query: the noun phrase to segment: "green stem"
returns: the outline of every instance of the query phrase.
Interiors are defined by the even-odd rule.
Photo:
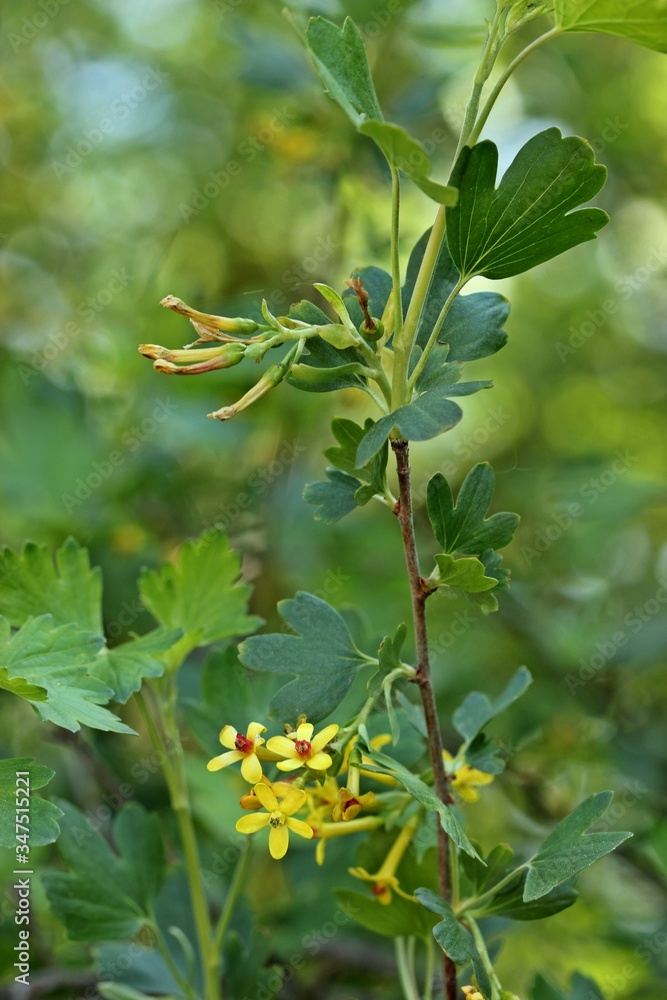
[[[145,699],[142,690],[135,692],[134,697],[145,725],[150,739],[154,747],[159,754],[164,757],[162,765],[169,788],[173,779],[171,764],[168,757],[164,741],[155,724]]]
[[[508,80],[519,65],[534,51],[545,42],[561,34],[561,28],[557,26],[536,39],[523,49],[508,65],[501,75],[491,91],[468,137],[468,144],[473,145],[477,140],[499,96]]]
[[[500,1000],[500,992],[502,988],[501,984],[496,974],[490,959],[483,936],[475,920],[469,916],[466,919],[471,931],[474,941],[490,980],[492,989],[491,1000]]]
[[[249,844],[244,850],[237,863],[228,890],[223,908],[214,933],[212,953],[219,957],[224,942],[224,938],[227,931],[242,888],[251,850]]]
[[[391,234],[391,263],[394,309],[394,335],[396,340],[400,341],[403,322],[403,314],[401,290],[399,248],[400,222],[400,179],[398,171],[395,167],[391,167],[392,185],[392,211]]]
[[[419,1000],[418,993],[410,975],[410,971],[407,956],[405,939],[398,936],[395,940],[395,946],[396,958],[399,975],[399,979],[405,1000]]]
[[[425,939],[426,953],[425,983],[424,986],[424,1000],[432,1000],[433,992],[433,983],[435,968],[435,950],[433,937],[429,934]]]
[[[516,877],[526,866],[523,865],[511,872],[496,884],[490,888],[481,895],[464,900],[455,908],[457,915],[459,915],[476,910],[482,905],[497,894],[500,890],[513,881]]]
[[[150,916],[151,920],[150,926],[156,945],[166,964],[173,978],[189,1000],[196,1000],[196,994],[192,984],[187,981],[183,976],[175,962],[170,952],[167,944],[157,922],[155,915],[151,910]]]

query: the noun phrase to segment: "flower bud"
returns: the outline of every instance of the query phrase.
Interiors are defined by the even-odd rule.
[[[194,375],[231,367],[241,362],[245,353],[245,346],[241,344],[226,344],[220,347],[197,350],[181,350],[171,351],[158,345],[141,345],[139,349],[144,356],[154,359],[154,370],[167,374]],[[189,362],[190,360],[196,363],[179,365],[179,362]]]
[[[230,318],[204,313],[193,309],[178,298],[172,295],[168,295],[159,302],[164,307],[186,316],[193,321],[197,321],[208,327],[230,333],[243,334],[253,334],[260,326],[253,320],[245,318]]]
[[[281,363],[270,367],[255,385],[236,403],[230,406],[224,407],[207,415],[212,419],[228,420],[254,403],[282,381],[289,370],[289,366]]]

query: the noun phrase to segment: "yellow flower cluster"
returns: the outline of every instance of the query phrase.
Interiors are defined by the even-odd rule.
[[[474,987],[470,985],[462,986],[462,990],[467,1000],[484,1000],[483,995]]]

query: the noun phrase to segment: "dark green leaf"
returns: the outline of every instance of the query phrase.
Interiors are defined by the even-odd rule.
[[[301,714],[307,715],[310,722],[318,722],[335,710],[347,693],[359,669],[371,661],[357,649],[340,614],[326,602],[310,594],[299,592],[295,598],[279,602],[278,609],[286,625],[298,634],[276,634],[253,636],[243,642],[238,650],[241,661],[248,669],[284,675],[296,675],[296,679],[280,689],[271,702],[271,716],[283,720],[294,720]]]
[[[93,728],[130,734],[135,732],[102,706],[113,698],[113,691],[92,674],[102,639],[72,624],[55,627],[49,614],[27,621],[19,631],[11,636],[9,624],[0,618],[0,667],[5,669],[9,678],[19,678],[46,691],[47,699],[34,701],[28,696],[41,718],[71,731],[78,731],[82,723]]]
[[[535,900],[545,895],[555,887],[562,884],[613,850],[633,834],[626,832],[603,832],[586,834],[587,830],[599,820],[609,807],[612,797],[612,792],[602,792],[589,797],[571,814],[559,823],[543,843],[538,851],[528,863],[529,869],[524,892],[524,901]]]
[[[539,899],[527,902],[523,900],[523,894],[525,883],[525,875],[517,879],[515,883],[507,888],[484,905],[482,912],[486,916],[502,916],[507,919],[519,921],[527,921],[544,919],[572,906],[578,900],[578,894],[571,883],[567,883],[556,887]]]
[[[316,507],[314,518],[327,524],[334,524],[357,508],[355,496],[362,485],[359,480],[337,469],[328,469],[324,471],[329,482],[320,481],[307,484],[303,490],[303,497],[306,502]]]
[[[451,907],[434,893],[418,888],[416,895],[420,902],[429,909],[442,915],[442,920],[433,928],[433,935],[445,952],[457,965],[464,966],[471,965],[473,969],[479,989],[486,997],[491,995],[490,981],[481,957],[475,945],[472,935],[457,919]]]
[[[426,194],[437,203],[450,206],[456,203],[459,191],[454,187],[439,183],[431,179],[431,162],[422,145],[398,125],[376,120],[364,121],[358,126],[360,131],[374,140],[392,166],[403,171]]]
[[[587,142],[577,137],[563,138],[558,128],[550,128],[533,137],[519,152],[495,190],[499,151],[493,142],[487,141],[463,149],[453,171],[452,181],[460,190],[459,202],[447,214],[447,240],[455,266],[466,279],[478,274],[496,279],[509,277],[533,267],[581,243],[595,238],[596,232],[608,222],[607,214],[596,208],[571,211],[591,199],[605,183],[606,168],[595,163],[593,150]]]
[[[521,696],[532,682],[532,677],[527,668],[522,666],[514,674],[498,698],[491,702],[487,695],[481,692],[474,691],[468,694],[461,705],[455,711],[452,718],[453,725],[469,744],[489,721],[504,711]]]
[[[424,393],[412,402],[401,407],[392,413],[380,419],[366,434],[359,447],[357,455],[357,467],[363,467],[383,447],[394,426],[398,428],[404,439],[420,441],[430,439],[449,429],[459,422],[462,416],[462,412],[458,405],[443,397],[438,390]]]
[[[604,994],[592,980],[578,973],[575,973],[570,984],[570,988],[566,994],[557,989],[544,977],[540,974],[537,975],[531,990],[531,1000],[604,1000]]]
[[[363,360],[354,348],[339,350],[327,343],[320,337],[316,336],[308,339],[307,347],[302,356],[305,365],[330,372],[325,381],[314,380],[312,375],[307,382],[287,375],[287,381],[296,388],[312,392],[325,392],[348,388],[365,389],[366,379],[347,366],[354,365],[363,365]],[[304,300],[290,307],[289,317],[317,326],[331,323],[329,317],[310,301]]]
[[[667,52],[667,6],[664,0],[586,0],[556,0],[555,5],[557,23],[566,31],[600,32],[622,37],[643,46],[662,52]]]
[[[486,519],[494,490],[494,472],[488,463],[478,463],[468,474],[460,489],[456,505],[454,507],[451,489],[445,477],[439,472],[430,480],[427,490],[427,508],[435,536],[445,553],[457,553],[465,555],[479,556],[487,550],[493,550],[505,547],[511,541],[520,521],[518,515],[506,512],[497,513]]]
[[[164,855],[159,821],[137,804],[126,805],[113,822],[113,834],[118,853],[114,853],[83,813],[70,804],[61,802],[64,814],[58,846],[70,872],[48,872],[42,878],[53,912],[65,925],[69,938],[75,941],[113,941],[133,937],[149,919],[151,902],[160,890],[164,873]]]
[[[6,848],[14,848],[23,841],[17,841],[17,807],[26,794],[25,783],[17,784],[17,772],[29,772],[30,803],[29,808],[30,826],[18,825],[18,833],[28,832],[28,843],[31,848],[53,843],[59,835],[58,821],[63,812],[53,803],[34,795],[35,791],[47,785],[55,774],[50,768],[35,764],[33,757],[0,760],[0,846]]]
[[[329,94],[349,116],[356,127],[368,119],[383,120],[369,68],[362,37],[352,20],[347,16],[341,29],[331,22],[321,17],[310,18],[306,33],[306,40],[318,72]]]
[[[477,360],[494,354],[507,344],[507,335],[503,328],[511,309],[506,298],[496,293],[480,292],[457,297],[450,309],[439,336],[439,344],[448,345],[448,352],[443,348],[436,348],[429,359],[429,366],[444,363],[445,357],[448,362]],[[421,348],[425,346],[443,306],[459,279],[459,274],[452,260],[446,240],[443,239],[418,326],[416,342]],[[402,294],[404,310],[408,308],[431,231],[427,230],[415,246],[410,256]]]
[[[143,572],[140,581],[140,593],[142,601],[161,625],[181,629],[185,634],[183,641],[190,647],[203,646],[222,639],[254,631],[263,621],[257,617],[247,615],[246,610],[251,587],[239,582],[241,563],[239,555],[231,550],[227,536],[222,533],[210,531],[182,546],[175,562],[168,562],[158,569]]]

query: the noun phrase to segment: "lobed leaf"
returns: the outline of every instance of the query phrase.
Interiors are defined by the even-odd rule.
[[[514,674],[500,695],[492,702],[485,693],[475,691],[470,692],[454,713],[452,719],[454,726],[467,743],[471,743],[489,721],[503,712],[521,696],[532,682],[532,676],[526,667],[521,666]]]
[[[0,760],[0,847],[15,848],[17,844],[16,830],[17,787],[17,772],[29,772],[30,796],[30,826],[24,828],[28,834],[28,844],[32,847],[44,846],[57,840],[60,831],[58,821],[64,813],[53,803],[34,795],[35,791],[46,786],[54,776],[54,772],[46,766],[35,764],[35,758],[27,757]]]
[[[427,490],[427,510],[435,536],[445,553],[479,556],[487,551],[502,548],[509,544],[519,524],[519,515],[503,512],[486,517],[492,500],[495,482],[493,470],[488,463],[478,463],[467,475],[462,485],[455,506],[448,480],[439,472],[429,482]]]
[[[667,52],[667,0],[555,0],[555,11],[557,24],[565,31],[592,32],[606,33],[624,38],[642,46],[662,52]]]
[[[522,148],[495,189],[499,151],[493,142],[485,141],[462,150],[452,173],[452,181],[459,189],[459,201],[447,214],[447,240],[453,261],[464,279],[480,274],[493,279],[510,277],[550,259],[583,242],[594,239],[597,232],[609,221],[605,211],[595,208],[571,211],[594,197],[605,183],[606,168],[596,163],[591,145],[577,137],[563,138],[558,128],[550,128],[534,136]]]

